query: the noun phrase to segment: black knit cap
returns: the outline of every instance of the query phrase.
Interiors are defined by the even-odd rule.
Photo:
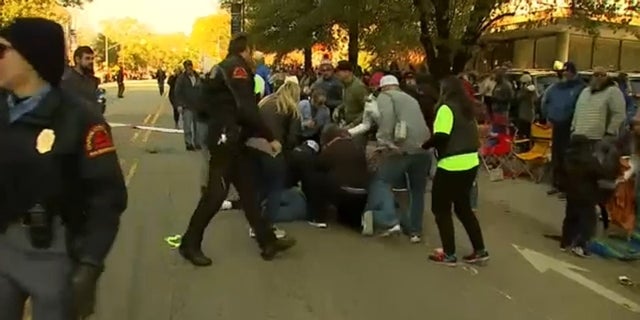
[[[10,24],[4,28],[0,29],[0,36],[10,42],[12,47],[27,61],[40,76],[43,79],[53,86],[58,86],[64,71],[65,65],[65,41],[64,32],[62,26],[54,21],[42,18],[17,18]]]
[[[345,60],[340,60],[342,61],[339,61],[335,69],[335,71],[348,71],[353,72],[354,70],[353,66],[350,62]]]

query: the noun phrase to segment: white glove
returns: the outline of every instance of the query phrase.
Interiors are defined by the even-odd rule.
[[[626,170],[623,175],[623,179],[626,181],[630,179],[633,176],[634,172],[633,168],[629,168],[631,169]]]

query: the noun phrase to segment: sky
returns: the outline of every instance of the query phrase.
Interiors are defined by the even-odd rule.
[[[218,0],[93,0],[93,3],[85,4],[83,9],[79,14],[79,23],[89,25],[96,31],[100,31],[100,21],[128,17],[135,18],[150,27],[157,33],[171,33],[182,32],[188,35],[196,18],[214,13],[218,7]]]

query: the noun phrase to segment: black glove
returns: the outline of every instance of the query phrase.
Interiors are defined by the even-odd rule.
[[[73,276],[72,281],[74,300],[74,309],[77,317],[83,319],[93,314],[95,309],[97,281],[102,271],[98,267],[86,264],[79,264]]]

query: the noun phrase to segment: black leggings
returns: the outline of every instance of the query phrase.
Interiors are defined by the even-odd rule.
[[[209,162],[209,181],[190,220],[189,225],[182,239],[183,245],[192,249],[200,249],[204,231],[219,210],[229,191],[229,184],[233,183],[240,197],[240,204],[247,220],[256,234],[256,239],[259,245],[263,249],[275,241],[275,236],[269,222],[263,216],[259,207],[257,183],[254,177],[254,162],[247,150],[243,147],[228,145],[223,145],[210,149],[211,156]]]
[[[440,168],[437,169],[433,182],[432,193],[432,210],[438,227],[444,253],[452,255],[456,253],[455,245],[454,227],[451,210],[453,205],[453,210],[465,229],[473,246],[475,252],[485,249],[482,233],[479,223],[471,208],[470,201],[470,192],[477,173],[477,166],[471,169],[463,171],[450,171]]]

